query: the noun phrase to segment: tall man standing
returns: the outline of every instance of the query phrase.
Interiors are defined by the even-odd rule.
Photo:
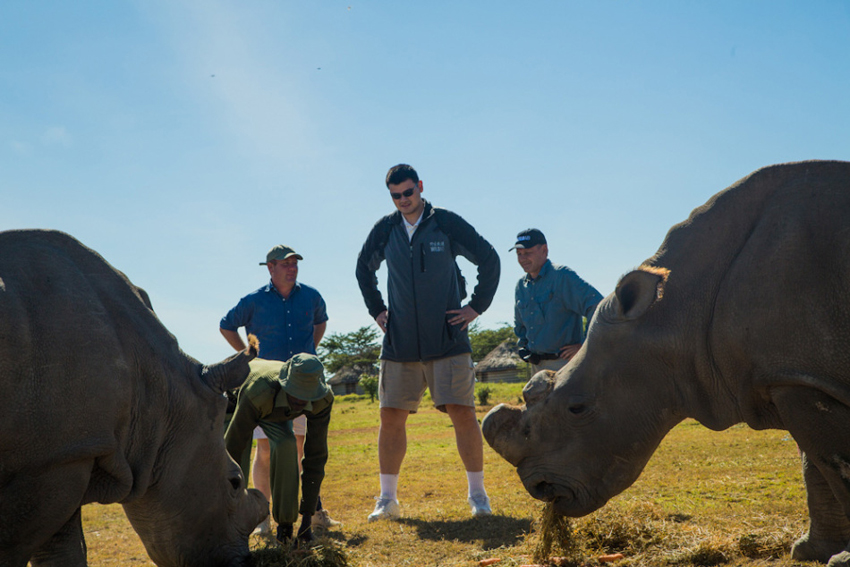
[[[519,356],[531,364],[534,373],[544,369],[558,371],[578,352],[584,339],[583,317],[590,321],[597,305],[603,298],[599,292],[568,267],[552,264],[548,257],[548,246],[544,235],[540,230],[532,228],[518,233],[516,244],[510,250],[516,249],[518,263],[527,274],[518,281],[515,291],[515,333],[518,338]]]
[[[491,511],[483,480],[483,442],[474,407],[474,375],[467,329],[470,323],[488,308],[497,289],[500,272],[499,257],[491,245],[468,223],[455,213],[434,207],[422,198],[423,184],[412,166],[401,164],[389,169],[386,184],[397,211],[379,220],[370,233],[358,257],[356,275],[367,308],[385,335],[382,348],[379,390],[381,424],[378,439],[381,495],[368,521],[399,518],[400,512],[397,496],[398,478],[407,447],[406,422],[409,414],[417,412],[424,390],[428,388],[436,407],[449,415],[455,430],[457,449],[467,472],[468,500],[474,516],[490,515]],[[465,294],[465,283],[454,259],[458,253],[479,267],[477,282],[469,303],[461,307]],[[388,267],[388,308],[377,286],[376,272],[385,259]]]
[[[220,332],[233,348],[241,351],[245,345],[237,330],[245,326],[246,333],[256,335],[260,341],[259,358],[285,362],[298,353],[316,354],[316,349],[324,334],[328,319],[325,302],[316,289],[298,281],[298,261],[304,258],[288,246],[282,244],[273,247],[266,255],[266,262],[259,263],[267,267],[270,277],[269,283],[242,298],[220,321]],[[276,488],[269,484],[270,452],[269,442],[264,432],[258,440],[253,477],[255,486],[270,500]],[[314,519],[327,523],[324,527],[329,527],[332,521],[322,509]],[[271,426],[261,421],[259,425],[263,432]],[[270,529],[267,518],[261,528],[264,532]],[[285,425],[291,433],[293,424],[289,423]]]

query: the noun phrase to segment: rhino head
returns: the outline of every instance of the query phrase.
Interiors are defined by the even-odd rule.
[[[251,565],[247,538],[257,524],[268,515],[268,503],[263,495],[255,489],[246,490],[247,483],[239,467],[229,456],[224,448],[223,429],[226,402],[222,394],[224,390],[239,386],[249,374],[248,362],[256,356],[257,351],[255,338],[248,349],[212,366],[193,365],[192,395],[180,396],[177,392],[179,410],[166,416],[171,421],[149,478],[149,484],[143,496],[124,504],[125,512],[153,561],[160,566],[232,566]]]
[[[648,312],[658,309],[667,271],[645,267],[623,277],[614,293],[601,302],[589,327],[587,341],[569,364],[556,373],[543,371],[533,376],[523,390],[525,406],[515,407],[502,404],[492,409],[482,421],[483,434],[494,450],[516,467],[525,488],[533,497],[553,503],[559,514],[576,517],[591,513],[634,482],[665,434],[684,417],[679,411],[676,392],[663,356],[667,333]],[[632,338],[637,327],[642,328],[639,342]]]

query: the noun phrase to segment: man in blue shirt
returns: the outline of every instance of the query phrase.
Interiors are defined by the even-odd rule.
[[[518,233],[516,244],[510,250],[516,250],[518,262],[526,274],[517,284],[515,291],[515,332],[517,336],[520,357],[532,364],[532,374],[544,369],[556,371],[565,365],[578,351],[584,340],[584,330],[583,317],[589,323],[597,305],[604,298],[598,291],[567,267],[552,264],[548,257],[548,246],[544,235],[540,230],[532,228]]]
[[[259,263],[266,266],[271,279],[268,284],[245,296],[220,321],[220,332],[232,347],[240,351],[246,347],[237,329],[244,327],[247,334],[255,334],[260,342],[258,358],[285,362],[298,353],[316,354],[316,349],[324,334],[328,318],[324,300],[316,289],[297,281],[298,261],[304,259],[289,246],[277,245],[268,252],[265,262]],[[270,425],[261,420],[260,427],[265,435],[260,435],[254,463],[254,484],[270,500],[272,493],[277,493],[269,483],[270,462],[276,459],[299,459],[298,455],[289,455],[288,451],[276,450],[277,443],[273,438],[271,447],[265,436],[272,430],[276,437],[284,428],[291,439],[293,423],[288,423],[282,428],[279,423]],[[325,523],[324,528],[336,523],[327,516],[320,504],[314,520]],[[270,528],[267,520],[259,527],[262,533],[268,532]],[[304,435],[296,437],[298,449],[303,446]],[[284,479],[271,478],[271,484],[280,484]],[[290,445],[280,442],[281,447]]]

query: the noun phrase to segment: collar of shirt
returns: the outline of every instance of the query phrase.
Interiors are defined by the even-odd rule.
[[[417,220],[414,224],[410,224],[402,214],[402,220],[407,232],[409,239],[411,239],[415,231],[418,227],[421,222],[424,215],[424,208]]]
[[[278,291],[271,280],[270,280],[266,287],[265,286],[265,291],[270,293],[272,292],[276,294],[285,301],[288,298],[284,298]],[[290,295],[300,289],[300,284],[297,280]]]
[[[539,272],[537,278],[531,278],[530,274],[525,274],[524,279],[525,283],[527,284],[541,280],[544,277],[552,270],[552,263],[548,258],[544,263]]]

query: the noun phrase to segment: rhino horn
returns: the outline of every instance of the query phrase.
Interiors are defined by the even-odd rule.
[[[548,370],[541,370],[532,377],[523,389],[522,394],[527,406],[531,406],[538,402],[547,396],[553,390],[555,372]]]
[[[219,393],[241,386],[249,374],[250,369],[248,363],[257,356],[259,345],[258,339],[253,334],[248,336],[248,347],[223,361],[204,367],[201,374],[202,378],[210,388]]]
[[[513,465],[518,466],[524,457],[528,443],[520,427],[523,412],[522,408],[500,404],[488,412],[482,421],[482,432],[489,445],[499,454]]]

